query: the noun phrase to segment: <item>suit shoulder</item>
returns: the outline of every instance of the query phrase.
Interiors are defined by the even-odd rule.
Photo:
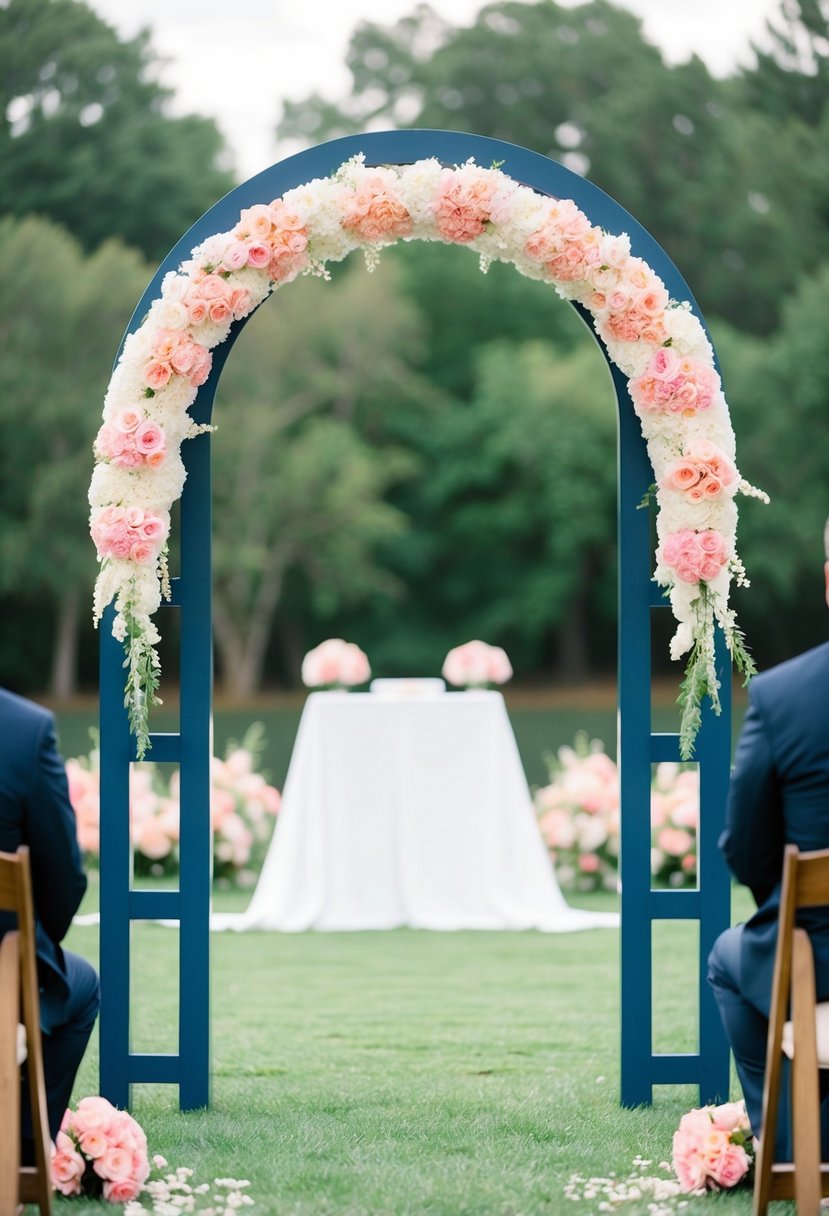
[[[39,734],[44,728],[53,724],[54,720],[52,713],[43,707],[19,695],[0,687],[0,722],[5,728],[12,727],[17,731],[26,730]]]
[[[813,684],[822,688],[829,687],[829,641],[781,663],[754,677],[749,686],[749,696],[759,706],[766,703],[767,697],[776,700],[788,693],[801,695],[806,687]]]

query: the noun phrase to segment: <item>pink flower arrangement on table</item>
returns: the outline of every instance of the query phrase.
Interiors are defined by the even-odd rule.
[[[502,648],[493,646],[479,640],[472,640],[450,650],[446,656],[442,668],[442,674],[448,683],[459,687],[482,688],[505,683],[513,676],[513,670],[506,652]]]
[[[99,1197],[116,1204],[136,1199],[150,1172],[146,1137],[140,1126],[127,1112],[116,1109],[105,1098],[92,1096],[81,1099],[75,1112],[67,1109],[57,1136],[51,1163],[52,1184],[63,1196],[84,1195]]]
[[[693,1110],[684,1115],[674,1136],[672,1161],[682,1192],[700,1194],[708,1190],[730,1189],[740,1183],[751,1168],[754,1154],[752,1135],[743,1101]]]
[[[560,883],[565,888],[581,891],[617,888],[620,845],[620,784],[617,764],[605,752],[602,743],[579,734],[574,747],[561,747],[555,757],[549,757],[550,783],[536,791],[534,802],[541,832],[550,852]],[[699,816],[699,779],[697,769],[663,762],[655,767],[651,793],[652,871],[655,882],[673,887],[696,884],[696,851]]]
[[[307,653],[302,661],[301,676],[304,686],[312,688],[349,688],[366,683],[372,673],[366,654],[354,643],[347,642],[339,638],[332,638],[324,641]]]
[[[214,859],[214,879],[236,881],[240,886],[252,882],[263,857],[281,801],[280,794],[255,767],[264,744],[263,728],[258,722],[248,729],[241,743],[230,743],[225,758],[213,757],[211,768],[211,797],[210,806]],[[177,770],[167,780],[160,767],[147,762],[132,766],[130,777],[130,823],[136,873],[158,875],[178,871],[179,816],[179,783]],[[100,809],[98,753],[94,748],[87,757],[67,759],[66,766],[70,800],[75,811],[79,845],[89,859],[98,858],[100,846]]]
[[[483,271],[494,261],[506,262],[587,310],[611,360],[626,376],[654,471],[658,541],[654,578],[668,593],[678,628],[670,645],[673,659],[689,654],[682,693],[681,754],[691,755],[704,695],[719,709],[713,630],[719,623],[736,666],[748,677],[754,670],[728,599],[731,580],[747,581],[736,551],[736,492],[765,498],[740,476],[734,464],[734,437],[710,341],[690,302],[672,300],[660,278],[632,249],[629,237],[596,227],[572,200],[540,195],[495,167],[447,166],[432,157],[408,165],[373,167],[357,155],[330,176],[300,185],[280,198],[246,208],[233,228],[207,238],[164,281],[139,328],[127,338],[108,388],[90,490],[91,530],[101,565],[94,596],[94,620],[114,600],[114,634],[126,647],[126,699],[140,760],[149,746],[148,714],[159,686],[158,631],[153,618],[162,598],[170,595],[165,554],[170,508],[181,495],[185,474],[180,452],[183,441],[212,428],[196,425],[187,413],[212,367],[212,351],[272,292],[304,273],[329,278],[327,266],[360,249],[372,269],[382,248],[399,240],[421,239],[469,246],[479,255]],[[122,525],[137,510],[144,520],[161,521],[152,536],[132,536]]]

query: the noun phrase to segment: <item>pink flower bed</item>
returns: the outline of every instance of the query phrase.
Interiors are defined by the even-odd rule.
[[[252,727],[241,744],[230,745],[224,759],[216,757],[212,760],[210,808],[214,855],[214,878],[234,881],[242,885],[252,882],[262,860],[280,804],[280,794],[255,767],[262,744],[261,726]],[[160,766],[148,763],[132,766],[130,781],[130,817],[136,874],[175,873],[178,868],[179,818],[179,792],[178,771],[166,779]],[[90,860],[99,857],[100,809],[98,755],[94,749],[88,757],[68,759],[66,765],[70,799],[75,811],[79,845]]]
[[[620,841],[620,785],[617,765],[605,752],[602,744],[580,735],[574,747],[562,747],[550,762],[550,782],[535,793],[535,807],[541,831],[550,851],[560,883],[565,888],[582,891],[617,888]],[[665,763],[654,766],[651,795],[652,871],[655,883],[676,887],[696,884],[696,848],[699,807],[699,782],[697,768]]]

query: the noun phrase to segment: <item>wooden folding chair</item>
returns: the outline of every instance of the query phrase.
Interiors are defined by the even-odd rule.
[[[0,945],[0,1099],[3,1111],[11,1111],[11,1124],[8,1133],[0,1137],[0,1216],[14,1216],[18,1203],[32,1203],[39,1206],[42,1216],[51,1216],[51,1144],[48,1125],[39,1012],[39,989],[36,961],[35,928],[28,847],[21,846],[15,854],[0,853],[0,910],[16,913],[17,929],[5,934]],[[35,1152],[35,1166],[20,1166],[20,1066],[18,1062],[18,1024],[22,1018],[26,1039],[27,1072]]]
[[[794,844],[785,848],[767,1049],[761,1141],[755,1167],[753,1216],[766,1216],[770,1200],[795,1200],[798,1216],[817,1216],[821,1198],[829,1196],[829,1163],[821,1162],[819,1068],[829,1068],[829,1001],[817,1005],[813,951],[807,932],[796,925],[797,910],[829,905],[829,849],[801,854]],[[791,1058],[792,1163],[774,1162],[783,1054]]]

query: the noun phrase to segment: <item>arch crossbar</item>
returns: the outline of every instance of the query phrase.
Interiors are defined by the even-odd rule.
[[[187,479],[181,502],[181,570],[173,585],[172,609],[180,614],[180,719],[178,732],[151,735],[151,760],[179,764],[181,797],[180,883],[173,893],[133,889],[129,832],[129,772],[136,755],[123,702],[123,650],[111,636],[112,608],[105,615],[101,632],[101,1092],[118,1106],[128,1107],[133,1082],[178,1084],[181,1109],[204,1107],[210,1102],[210,986],[211,836],[209,806],[212,741],[211,524],[209,435],[204,434],[183,445]],[[624,375],[610,361],[606,348],[590,327],[611,371],[618,409],[618,550],[619,556],[618,751],[621,779],[621,1102],[628,1106],[650,1103],[656,1083],[698,1084],[701,1104],[728,1095],[728,1048],[705,977],[705,960],[718,933],[730,923],[730,884],[716,845],[724,814],[730,759],[730,666],[721,634],[717,640],[717,662],[721,685],[722,715],[717,717],[706,700],[695,753],[700,767],[699,885],[697,890],[652,890],[650,867],[650,797],[652,764],[679,758],[679,736],[653,733],[651,706],[651,614],[667,603],[651,579],[653,558],[649,512],[637,509],[654,477]],[[345,137],[292,156],[245,182],[208,210],[167,255],[138,305],[126,333],[133,332],[160,291],[164,275],[178,266],[204,238],[233,227],[242,208],[271,200],[312,179],[327,176],[353,155],[363,153],[368,164],[406,164],[431,156],[451,166],[471,159],[485,167],[496,162],[512,179],[543,194],[572,199],[593,224],[613,233],[628,232],[632,248],[661,278],[672,298],[688,301],[704,326],[704,320],[684,279],[658,243],[626,210],[593,184],[546,157],[499,140],[456,132],[405,130]],[[130,1030],[132,922],[161,919],[179,922],[179,1051],[165,1055],[133,1051]],[[697,1051],[660,1055],[653,1051],[653,923],[667,918],[699,923],[699,1006]],[[213,355],[213,369],[190,412],[197,422],[208,422],[223,364],[245,322],[240,322]]]

